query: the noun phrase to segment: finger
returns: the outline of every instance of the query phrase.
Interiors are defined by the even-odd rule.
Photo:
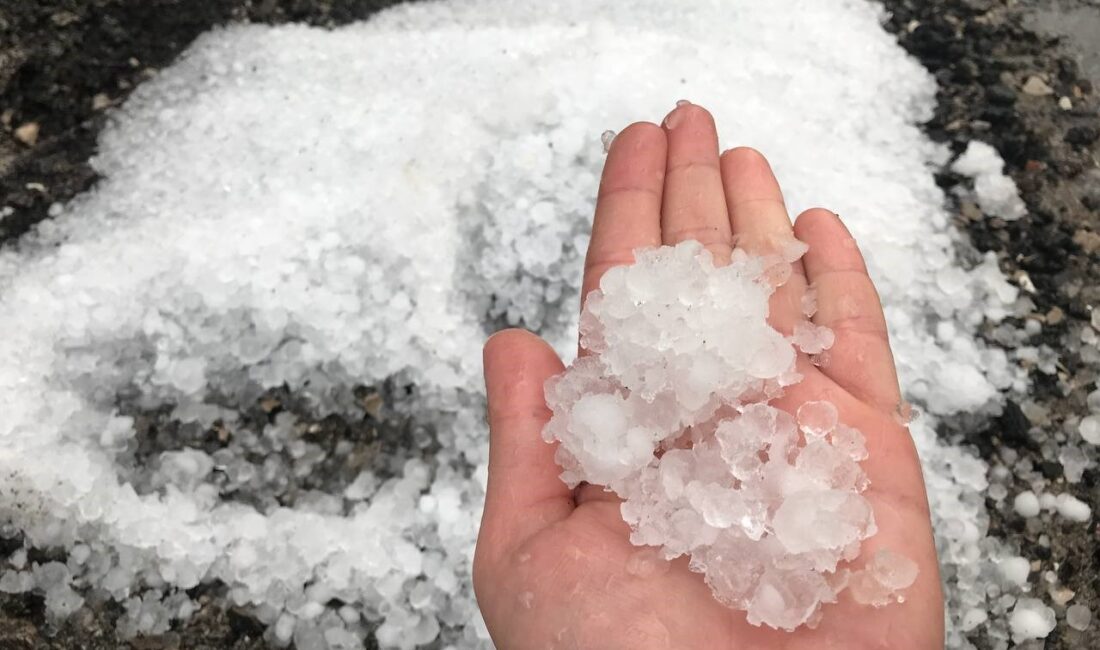
[[[810,247],[803,259],[807,280],[816,290],[817,309],[812,321],[834,330],[835,340],[822,371],[834,381],[854,395],[886,411],[895,410],[900,400],[900,392],[885,320],[878,294],[869,276],[862,256],[855,241],[838,217],[826,209],[812,209],[801,214],[796,221],[795,232]]]
[[[880,535],[885,531],[886,515],[881,508],[886,507],[891,518],[900,516],[927,523],[928,513],[920,462],[913,439],[904,426],[877,406],[852,393],[816,368],[804,354],[797,359],[797,371],[804,376],[802,381],[793,389],[770,401],[771,405],[793,414],[806,402],[821,400],[834,404],[838,410],[841,422],[850,426],[859,426],[865,440],[867,458],[859,464],[871,484],[864,496],[886,505],[875,507],[876,519],[880,519]],[[919,526],[913,526],[911,530],[919,530]]]
[[[544,442],[540,433],[551,415],[545,404],[543,387],[547,379],[563,370],[563,365],[551,347],[535,335],[521,330],[507,330],[493,335],[485,345],[484,362],[490,434],[490,447],[485,506],[478,546],[494,553],[501,552],[546,526],[567,516],[573,509],[572,491],[559,478],[560,469],[554,461],[555,446]]]
[[[622,499],[617,494],[604,486],[587,483],[583,483],[574,490],[574,503],[578,508],[587,503],[596,502],[611,502],[617,504],[622,504]]]
[[[612,142],[605,164],[596,206],[591,238],[587,254],[582,285],[582,298],[598,286],[603,273],[615,266],[631,264],[634,260],[633,251],[637,248],[661,245],[660,212],[664,183],[667,142],[664,131],[655,124],[640,122],[629,126],[616,136]]]
[[[768,255],[780,253],[784,247],[792,242],[794,235],[779,185],[769,164],[762,154],[751,148],[739,147],[725,152],[721,158],[721,169],[732,232],[738,247],[756,255]],[[801,263],[794,262],[790,279],[776,290],[771,301],[769,319],[774,327],[789,335],[794,325],[802,319],[801,298],[805,288],[805,279]]]
[[[661,216],[662,242],[672,245],[688,240],[697,240],[709,250],[720,263],[728,261],[732,246],[732,238],[719,167],[718,142],[714,121],[710,113],[702,107],[686,103],[674,109],[666,118],[664,124],[668,139],[666,174]]]

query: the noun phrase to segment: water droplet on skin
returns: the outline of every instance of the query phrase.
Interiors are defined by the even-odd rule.
[[[522,553],[517,556],[518,563],[523,564],[529,561],[531,557],[530,553]]]
[[[684,106],[691,105],[690,101],[685,99],[681,99],[676,101],[676,107],[682,107]]]
[[[631,554],[626,563],[625,568],[628,574],[644,579],[655,577],[668,572],[670,565],[668,561],[663,558],[658,550],[654,548],[643,548]]]
[[[605,130],[601,135],[601,141],[603,148],[604,153],[607,154],[610,150],[613,141],[616,136],[616,132],[612,130]]]
[[[829,351],[824,351],[818,354],[812,355],[811,354],[810,359],[814,366],[821,368],[823,368],[827,366],[830,360]]]
[[[519,599],[521,605],[526,609],[532,609],[535,598],[533,592],[525,591],[520,594]]]
[[[920,414],[919,410],[909,403],[903,400],[896,407],[893,416],[896,422],[902,426],[907,426],[918,418]]]

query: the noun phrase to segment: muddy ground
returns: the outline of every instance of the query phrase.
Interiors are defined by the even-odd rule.
[[[1079,484],[1064,484],[1061,465],[1041,445],[1086,411],[1085,395],[1096,386],[1098,366],[1087,364],[1067,342],[1089,324],[1094,305],[1100,305],[1100,117],[1097,112],[1100,77],[1100,0],[881,0],[891,14],[886,24],[904,46],[937,76],[941,89],[936,116],[925,126],[930,136],[960,152],[971,138],[991,142],[1002,153],[1029,209],[1029,217],[1011,224],[982,216],[972,203],[955,199],[956,224],[971,237],[959,252],[963,257],[994,250],[1007,276],[1027,290],[1036,308],[1029,316],[1044,323],[1041,341],[1061,352],[1056,374],[1033,370],[1033,408],[1017,398],[995,423],[956,423],[941,434],[969,444],[992,463],[1009,447],[1030,460],[1044,479],[1096,506],[1100,503],[1100,472],[1090,469]],[[93,186],[96,178],[88,163],[108,108],[121,102],[135,86],[167,64],[202,31],[229,21],[302,22],[329,27],[362,18],[396,0],[0,0],[0,246],[16,246],[20,235],[48,216],[48,207]],[[106,603],[87,608],[59,630],[47,629],[40,599],[0,595],[0,648],[263,648],[262,628],[244,612],[221,609],[216,585],[192,594],[206,604],[189,623],[160,637],[123,642],[113,633],[119,607]],[[1036,561],[1032,582],[1075,593],[1074,599],[1100,614],[1100,544],[1096,524],[1057,524],[1057,531],[1029,525],[990,498],[993,532]],[[1047,650],[1100,648],[1100,623],[1083,634],[1061,624],[1044,643]],[[944,172],[937,179],[949,193],[965,181]],[[0,540],[0,553],[6,555],[18,540]],[[978,647],[988,647],[988,640],[975,636]]]

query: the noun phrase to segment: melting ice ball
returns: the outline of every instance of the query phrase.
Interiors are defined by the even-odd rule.
[[[859,464],[867,455],[862,432],[843,423],[835,405],[822,401],[805,402],[793,415],[767,403],[802,378],[795,370],[796,353],[817,354],[832,345],[832,332],[806,321],[788,338],[767,324],[768,304],[778,278],[789,278],[789,265],[805,252],[805,245],[793,240],[778,256],[756,257],[737,250],[719,265],[697,241],[636,251],[636,263],[608,271],[586,301],[580,324],[582,344],[588,353],[546,384],[547,403],[553,414],[543,433],[546,440],[560,442],[557,453],[563,481],[572,487],[583,481],[608,487],[623,498],[622,517],[631,527],[633,544],[660,547],[666,559],[690,554],[692,570],[702,573],[719,602],[746,612],[749,623],[787,630],[818,624],[822,604],[834,602],[846,587],[858,602],[879,606],[897,601],[918,575],[914,561],[882,549],[853,572],[846,565],[860,556],[861,542],[876,533],[874,512],[862,494],[869,483]]]

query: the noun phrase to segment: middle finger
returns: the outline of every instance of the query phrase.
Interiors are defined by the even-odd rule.
[[[663,125],[668,135],[668,149],[661,223],[663,244],[674,245],[686,240],[698,240],[713,254],[718,263],[728,262],[732,246],[732,237],[719,164],[718,141],[714,121],[709,112],[703,108],[689,103],[682,103],[666,117]]]

